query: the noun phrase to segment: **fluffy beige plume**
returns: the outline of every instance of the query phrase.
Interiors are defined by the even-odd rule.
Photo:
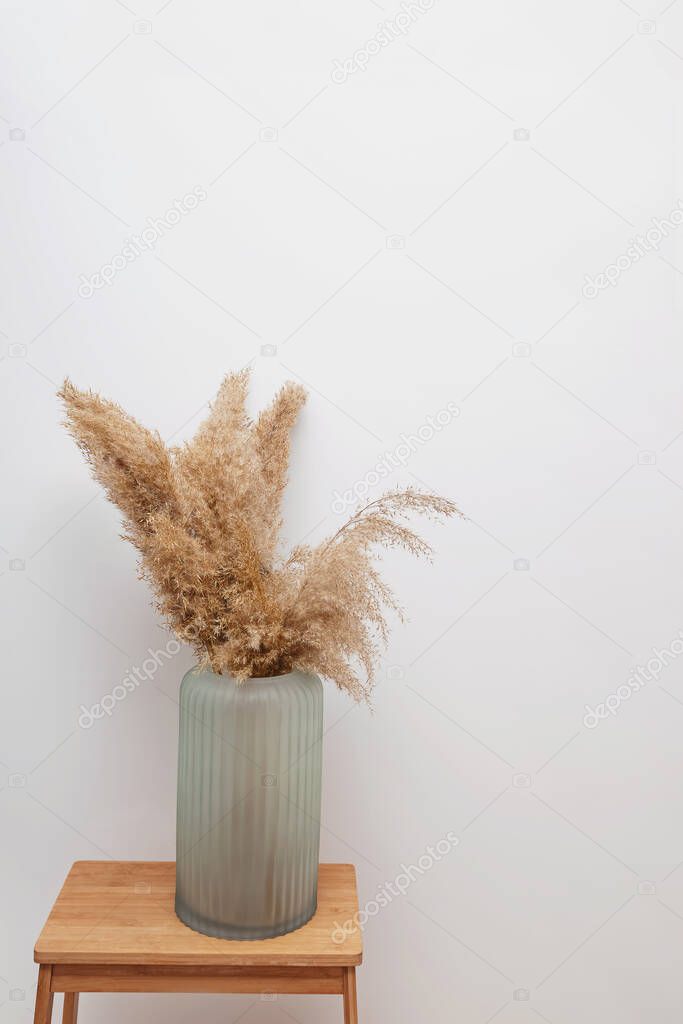
[[[160,610],[180,639],[192,644],[202,664],[239,679],[283,674],[295,668],[327,677],[358,700],[369,697],[380,647],[388,638],[387,611],[402,612],[374,565],[379,548],[401,548],[416,556],[430,557],[431,549],[405,522],[413,513],[441,519],[459,513],[448,499],[409,489],[387,493],[352,516],[336,533],[315,547],[299,546],[285,559],[277,558],[281,500],[286,483],[291,431],[306,396],[302,387],[288,382],[254,424],[244,410],[249,382],[248,370],[226,376],[208,416],[190,443],[169,450],[157,433],[150,432],[113,403],[65,382],[59,394],[66,408],[66,424],[111,501],[119,507],[126,525],[126,536],[140,551],[142,575],[150,581]]]

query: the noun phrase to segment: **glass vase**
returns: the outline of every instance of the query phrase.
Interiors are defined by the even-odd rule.
[[[209,935],[234,939],[258,939],[280,935],[302,926],[316,911],[320,824],[323,690],[319,677],[296,672],[237,684],[232,677],[194,669],[185,675],[180,690],[180,707],[176,863],[176,914],[187,926]]]

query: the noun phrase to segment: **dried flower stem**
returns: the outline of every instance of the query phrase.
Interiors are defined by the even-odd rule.
[[[402,521],[414,513],[442,519],[460,513],[450,500],[410,489],[390,492],[361,508],[330,537],[315,547],[299,546],[285,560],[277,554],[281,499],[286,484],[290,434],[306,395],[301,386],[287,382],[270,405],[253,424],[244,410],[250,374],[246,371],[226,376],[209,414],[190,443],[168,450],[158,434],[150,432],[116,405],[66,382],[58,393],[66,408],[66,424],[109,497],[123,513],[128,538],[141,554],[141,574],[151,582],[158,608],[179,637],[193,646],[202,664],[242,681],[250,677],[282,674],[297,669],[326,676],[358,700],[369,698],[379,649],[388,637],[386,610],[402,611],[373,564],[376,548],[400,547],[415,555],[430,558],[432,549]]]

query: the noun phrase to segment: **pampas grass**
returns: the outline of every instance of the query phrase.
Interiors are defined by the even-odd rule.
[[[416,556],[430,558],[431,548],[406,523],[413,514],[440,519],[459,512],[451,500],[410,489],[388,493],[357,511],[336,533],[315,547],[300,545],[284,558],[278,554],[282,496],[286,484],[291,430],[307,395],[302,387],[288,381],[268,408],[252,423],[244,410],[250,375],[244,371],[226,376],[208,416],[192,440],[181,447],[168,449],[157,432],[149,431],[114,403],[65,381],[59,393],[66,409],[66,424],[107,495],[123,514],[126,538],[139,550],[141,575],[151,583],[158,609],[179,638],[193,646],[202,666],[238,679],[278,675],[297,669],[327,677],[358,701],[369,696],[380,651],[388,636],[387,610],[403,615],[393,595],[378,573],[376,563],[380,549],[400,548]]]

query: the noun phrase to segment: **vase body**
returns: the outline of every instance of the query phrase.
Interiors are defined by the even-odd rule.
[[[280,935],[302,926],[316,910],[320,825],[323,689],[319,678],[298,672],[236,684],[232,677],[194,669],[187,673],[181,684],[176,859],[176,913],[185,924],[205,934],[231,939],[258,939]]]

